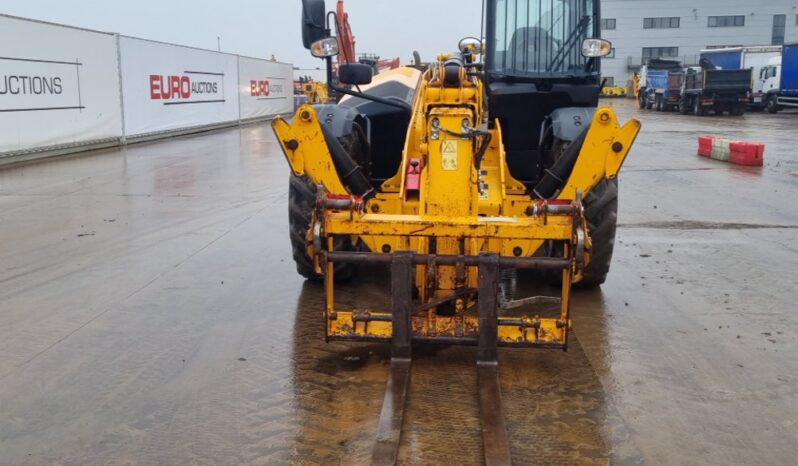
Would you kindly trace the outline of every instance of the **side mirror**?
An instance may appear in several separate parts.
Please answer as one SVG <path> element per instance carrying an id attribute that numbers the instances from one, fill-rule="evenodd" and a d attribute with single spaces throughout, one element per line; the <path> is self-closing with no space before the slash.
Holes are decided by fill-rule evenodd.
<path id="1" fill-rule="evenodd" d="M 372 80 L 373 70 L 371 66 L 357 63 L 358 64 L 343 64 L 339 66 L 339 80 L 341 83 L 353 85 L 363 85 L 370 84 Z"/>
<path id="2" fill-rule="evenodd" d="M 327 33 L 325 25 L 326 21 L 326 10 L 324 0 L 302 0 L 302 35 L 303 45 L 306 49 L 310 49 L 313 44 L 327 37 Z"/>

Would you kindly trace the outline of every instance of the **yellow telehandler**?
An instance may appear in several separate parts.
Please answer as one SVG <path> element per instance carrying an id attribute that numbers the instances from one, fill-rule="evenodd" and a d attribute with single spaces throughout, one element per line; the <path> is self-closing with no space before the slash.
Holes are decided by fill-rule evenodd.
<path id="1" fill-rule="evenodd" d="M 610 107 L 597 108 L 601 85 L 600 58 L 610 52 L 612 44 L 599 38 L 599 0 L 485 0 L 485 38 L 462 38 L 456 53 L 443 53 L 429 66 L 402 67 L 373 77 L 368 65 L 344 64 L 338 68 L 340 86 L 333 84 L 331 58 L 338 53 L 334 12 L 327 13 L 323 0 L 303 0 L 302 27 L 304 46 L 327 62 L 329 89 L 344 95 L 338 104 L 300 106 L 292 120 L 276 118 L 272 125 L 290 166 L 289 205 L 290 236 L 298 272 L 305 278 L 323 280 L 326 294 L 324 316 L 327 340 L 389 341 L 393 357 L 373 455 L 374 464 L 395 464 L 398 452 L 404 403 L 410 376 L 411 346 L 417 342 L 475 345 L 485 460 L 487 464 L 509 464 L 511 457 L 502 411 L 497 361 L 497 346 L 566 349 L 571 326 L 569 297 L 572 286 L 591 287 L 603 284 L 611 261 L 617 218 L 617 175 L 641 126 L 635 119 L 621 125 Z M 391 309 L 339 309 L 335 302 L 336 279 L 353 278 L 356 264 L 383 263 L 390 267 Z M 498 295 L 500 269 L 536 269 L 561 288 L 558 296 L 531 296 L 510 301 Z M 539 309 L 557 307 L 557 315 L 548 315 Z"/>

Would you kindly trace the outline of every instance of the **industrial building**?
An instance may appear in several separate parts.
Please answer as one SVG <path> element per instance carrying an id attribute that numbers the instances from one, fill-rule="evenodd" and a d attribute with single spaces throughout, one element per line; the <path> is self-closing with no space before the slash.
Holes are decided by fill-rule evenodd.
<path id="1" fill-rule="evenodd" d="M 612 42 L 614 50 L 602 63 L 603 76 L 607 78 L 607 85 L 625 85 L 633 73 L 649 58 L 668 58 L 680 60 L 686 65 L 696 65 L 702 49 L 735 46 L 777 45 L 798 40 L 798 0 L 753 0 L 733 2 L 722 0 L 605 0 L 602 4 L 602 37 Z"/>

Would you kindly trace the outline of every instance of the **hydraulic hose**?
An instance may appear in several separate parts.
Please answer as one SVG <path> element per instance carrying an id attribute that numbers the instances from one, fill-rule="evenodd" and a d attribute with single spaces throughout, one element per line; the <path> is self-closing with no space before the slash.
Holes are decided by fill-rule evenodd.
<path id="1" fill-rule="evenodd" d="M 337 139 L 330 132 L 326 126 L 322 124 L 321 126 L 323 134 L 329 149 L 336 169 L 343 185 L 354 195 L 363 197 L 364 200 L 368 200 L 376 194 L 374 188 L 364 173 L 362 167 L 355 162 Z"/>
<path id="2" fill-rule="evenodd" d="M 563 187 L 571 173 L 575 164 L 589 129 L 588 125 L 575 140 L 571 142 L 560 157 L 549 168 L 544 171 L 544 175 L 540 182 L 533 188 L 533 194 L 535 198 L 544 199 L 550 199 L 556 196 Z"/>

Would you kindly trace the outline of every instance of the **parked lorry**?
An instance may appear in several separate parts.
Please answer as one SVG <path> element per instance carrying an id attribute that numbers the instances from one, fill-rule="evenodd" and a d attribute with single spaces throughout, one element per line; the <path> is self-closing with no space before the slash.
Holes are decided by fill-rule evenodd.
<path id="1" fill-rule="evenodd" d="M 700 56 L 712 62 L 718 68 L 725 69 L 752 69 L 754 79 L 752 85 L 751 99 L 748 103 L 748 108 L 760 109 L 765 106 L 765 101 L 763 88 L 764 80 L 755 78 L 761 76 L 762 69 L 768 65 L 772 59 L 782 56 L 782 46 L 756 46 L 754 47 L 738 47 L 715 49 L 702 50 Z"/>
<path id="2" fill-rule="evenodd" d="M 642 66 L 639 73 L 638 96 L 638 102 L 641 109 L 645 108 L 650 109 L 655 108 L 657 100 L 657 95 L 659 95 L 661 101 L 668 88 L 668 80 L 669 72 L 678 72 L 681 67 L 680 62 L 672 60 L 652 59 Z"/>
<path id="3" fill-rule="evenodd" d="M 678 109 L 681 96 L 681 88 L 683 79 L 683 75 L 682 71 L 667 71 L 666 81 L 663 89 L 657 89 L 653 92 L 654 108 L 658 111 L 674 111 Z"/>
<path id="4" fill-rule="evenodd" d="M 765 107 L 770 114 L 785 108 L 798 108 L 798 42 L 784 45 L 781 56 L 772 58 L 770 63 L 761 70 L 758 81 L 762 82 L 764 97 Z"/>
<path id="5" fill-rule="evenodd" d="M 717 116 L 725 112 L 735 116 L 742 116 L 750 99 L 752 84 L 752 69 L 717 69 L 709 59 L 701 58 L 701 67 L 693 67 L 685 68 L 683 72 L 679 109 L 682 114 L 692 113 L 697 116 L 701 116 L 711 109 Z"/>

